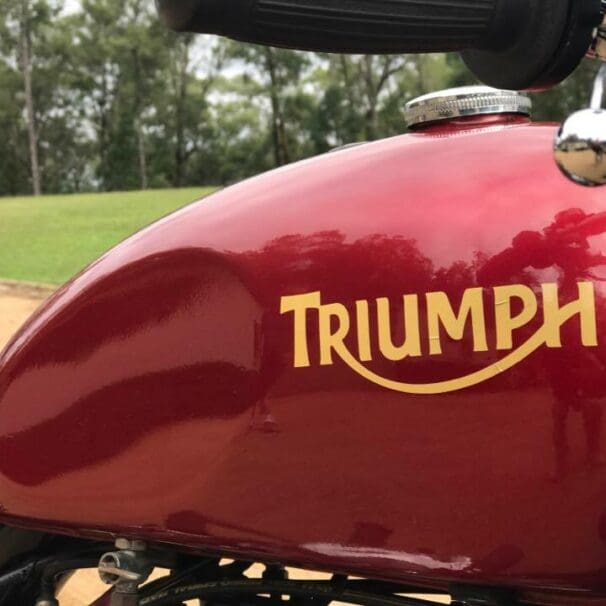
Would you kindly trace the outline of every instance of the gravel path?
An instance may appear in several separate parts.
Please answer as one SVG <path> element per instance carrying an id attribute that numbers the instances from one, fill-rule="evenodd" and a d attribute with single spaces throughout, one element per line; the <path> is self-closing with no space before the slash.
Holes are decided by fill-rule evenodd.
<path id="1" fill-rule="evenodd" d="M 17 330 L 23 323 L 36 309 L 41 304 L 42 299 L 38 298 L 22 297 L 15 294 L 6 295 L 0 294 L 0 350 L 8 340 Z"/>

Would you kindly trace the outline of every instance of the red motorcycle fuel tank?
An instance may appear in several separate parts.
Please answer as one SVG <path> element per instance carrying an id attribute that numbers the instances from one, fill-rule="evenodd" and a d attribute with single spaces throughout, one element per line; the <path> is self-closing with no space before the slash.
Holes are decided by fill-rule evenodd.
<path id="1" fill-rule="evenodd" d="M 93 537 L 105 532 L 167 542 L 210 552 L 418 583 L 485 583 L 597 596 L 606 592 L 606 469 L 603 458 L 606 343 L 606 207 L 603 191 L 579 187 L 561 176 L 551 154 L 555 126 L 531 123 L 524 115 L 524 100 L 500 113 L 445 120 L 419 109 L 414 133 L 338 151 L 280 169 L 216 193 L 160 221 L 110 251 L 64 287 L 25 326 L 0 357 L 0 518 L 8 523 Z"/>

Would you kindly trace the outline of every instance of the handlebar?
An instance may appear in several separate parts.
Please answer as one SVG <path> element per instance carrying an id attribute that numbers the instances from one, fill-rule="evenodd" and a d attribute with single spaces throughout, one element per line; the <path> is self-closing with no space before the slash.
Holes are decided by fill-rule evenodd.
<path id="1" fill-rule="evenodd" d="M 495 0 L 427 0 L 206 0 L 195 2 L 188 0 L 160 0 L 159 5 L 170 26 L 230 36 L 248 41 L 277 46 L 286 46 L 318 51 L 350 53 L 383 53 L 424 52 L 465 49 L 475 45 L 491 45 L 490 34 Z M 516 29 L 523 15 L 519 0 L 502 0 L 502 18 Z"/>
<path id="2" fill-rule="evenodd" d="M 559 82 L 575 68 L 590 46 L 593 32 L 601 20 L 601 0 L 156 0 L 161 15 L 169 26 L 179 31 L 217 34 L 243 41 L 273 46 L 325 52 L 352 53 L 409 53 L 463 51 L 464 60 L 478 77 L 492 86 L 515 89 L 544 88 Z"/>

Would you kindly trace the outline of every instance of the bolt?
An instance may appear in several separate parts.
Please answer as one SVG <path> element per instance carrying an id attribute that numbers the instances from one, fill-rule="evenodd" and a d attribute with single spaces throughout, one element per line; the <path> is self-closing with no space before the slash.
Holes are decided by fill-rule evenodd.
<path id="1" fill-rule="evenodd" d="M 138 552 L 145 551 L 146 547 L 146 543 L 142 540 L 122 538 L 118 538 L 115 542 L 115 547 L 120 550 L 128 550 Z"/>
<path id="2" fill-rule="evenodd" d="M 98 569 L 101 580 L 106 584 L 113 585 L 114 589 L 111 594 L 110 606 L 138 606 L 138 587 L 146 581 L 152 571 L 153 567 L 142 552 L 144 551 L 146 546 L 142 540 L 119 538 L 114 542 L 118 551 L 103 554 L 99 561 Z"/>

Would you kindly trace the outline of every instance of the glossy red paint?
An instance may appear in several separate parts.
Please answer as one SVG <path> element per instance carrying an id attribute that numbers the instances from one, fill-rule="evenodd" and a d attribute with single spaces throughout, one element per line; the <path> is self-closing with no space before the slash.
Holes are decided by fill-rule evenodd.
<path id="1" fill-rule="evenodd" d="M 550 154 L 555 127 L 512 118 L 457 123 L 333 153 L 281 169 L 222 191 L 161 221 L 116 247 L 63 288 L 25 327 L 0 358 L 0 502 L 4 520 L 93 536 L 100 530 L 172 542 L 184 546 L 386 578 L 493 583 L 536 589 L 559 588 L 598 596 L 606 590 L 606 473 L 600 453 L 606 355 L 606 244 L 603 191 L 579 188 L 561 177 Z M 400 394 L 365 381 L 337 359 L 333 366 L 319 366 L 313 342 L 311 367 L 293 368 L 292 317 L 280 314 L 280 297 L 321 290 L 323 301 L 346 303 L 386 296 L 396 303 L 404 293 L 448 292 L 454 302 L 468 287 L 557 282 L 562 286 L 581 279 L 595 283 L 600 346 L 587 353 L 566 336 L 563 350 L 542 349 L 502 375 L 462 391 L 426 396 Z M 448 356 L 424 356 L 418 363 L 376 363 L 382 374 L 401 380 L 438 381 L 484 366 L 494 353 L 472 352 L 469 326 L 460 345 L 453 343 Z"/>

